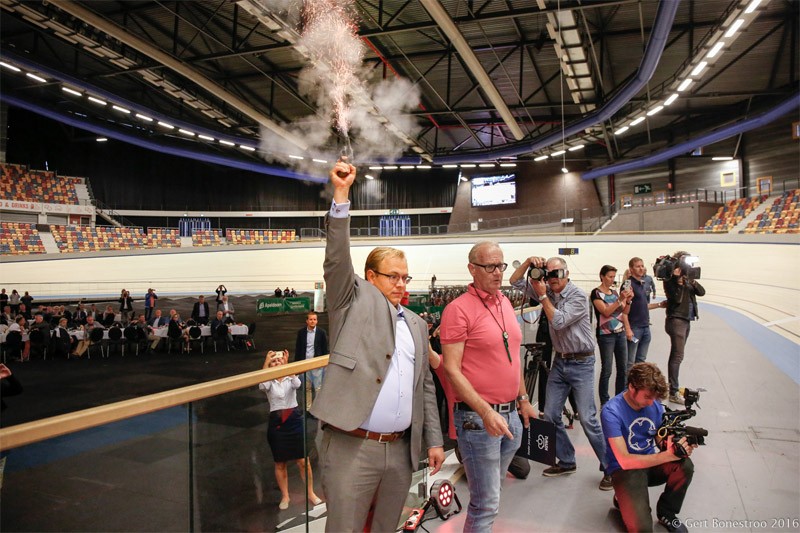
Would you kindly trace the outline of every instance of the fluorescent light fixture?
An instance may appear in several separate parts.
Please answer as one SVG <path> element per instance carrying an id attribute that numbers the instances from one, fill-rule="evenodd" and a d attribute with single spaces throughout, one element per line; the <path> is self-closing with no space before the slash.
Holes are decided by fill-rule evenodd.
<path id="1" fill-rule="evenodd" d="M 173 129 L 176 127 L 172 125 L 165 122 L 159 121 L 158 120 L 158 125 L 165 128 L 169 129 Z"/>
<path id="2" fill-rule="evenodd" d="M 559 150 L 561 151 L 557 151 L 550 154 L 552 158 L 553 157 L 556 157 L 566 153 L 566 150 Z"/>
<path id="3" fill-rule="evenodd" d="M 642 116 L 630 122 L 629 126 L 633 127 L 639 124 L 645 120 L 645 118 L 646 117 Z"/>
<path id="4" fill-rule="evenodd" d="M 41 83 L 47 83 L 47 80 L 39 76 L 32 73 L 26 73 L 26 76 L 32 79 Z"/>
<path id="5" fill-rule="evenodd" d="M 710 49 L 706 56 L 708 58 L 714 58 L 720 51 L 725 45 L 725 42 L 721 41 L 719 41 Z"/>
<path id="6" fill-rule="evenodd" d="M 477 165 L 475 164 L 461 164 L 460 167 L 463 168 L 476 168 Z"/>
<path id="7" fill-rule="evenodd" d="M 744 23 L 746 21 L 743 19 L 737 19 L 730 27 L 723 36 L 726 38 L 732 37 Z"/>
<path id="8" fill-rule="evenodd" d="M 179 128 L 179 130 L 178 131 L 183 134 L 188 136 L 192 136 L 192 137 L 196 135 L 194 132 L 185 129 Z"/>
<path id="9" fill-rule="evenodd" d="M 289 158 L 294 159 L 303 160 L 304 158 L 305 157 L 294 155 L 289 155 Z"/>
<path id="10" fill-rule="evenodd" d="M 314 158 L 312 158 L 312 161 L 315 162 L 325 164 L 328 162 L 325 160 Z"/>
<path id="11" fill-rule="evenodd" d="M 251 146 L 245 145 L 239 145 L 240 148 L 244 150 L 253 152 L 257 149 L 256 148 Z"/>
<path id="12" fill-rule="evenodd" d="M 459 180 L 463 182 L 467 182 L 468 181 L 466 177 L 465 176 L 461 176 L 460 175 Z"/>
<path id="13" fill-rule="evenodd" d="M 567 168 L 566 167 L 562 167 L 561 169 L 562 173 L 566 174 L 567 173 L 569 172 Z"/>
<path id="14" fill-rule="evenodd" d="M 546 155 L 541 155 L 543 156 L 539 156 L 535 158 L 534 157 L 534 161 L 541 161 L 546 159 L 550 156 Z"/>
<path id="15" fill-rule="evenodd" d="M 138 113 L 135 116 L 141 120 L 148 122 L 152 122 L 154 119 L 148 116 Z"/>
<path id="16" fill-rule="evenodd" d="M 371 170 L 382 170 L 383 167 L 381 166 L 369 166 L 368 169 Z"/>
<path id="17" fill-rule="evenodd" d="M 395 170 L 399 168 L 395 165 L 391 165 L 393 166 L 384 166 L 383 169 L 386 170 Z"/>
<path id="18" fill-rule="evenodd" d="M 701 62 L 697 64 L 690 74 L 692 76 L 697 76 L 705 69 L 707 65 L 707 61 L 701 61 Z"/>
<path id="19" fill-rule="evenodd" d="M 15 72 L 21 72 L 21 69 L 5 62 L 0 61 L 0 66 L 4 67 Z"/>
<path id="20" fill-rule="evenodd" d="M 687 78 L 678 86 L 677 90 L 678 92 L 682 92 L 688 88 L 689 86 L 693 81 L 691 78 Z"/>
<path id="21" fill-rule="evenodd" d="M 62 91 L 75 96 L 82 96 L 82 93 L 79 92 L 74 90 L 67 87 L 62 87 Z"/>
<path id="22" fill-rule="evenodd" d="M 416 167 L 413 165 L 403 165 L 398 168 L 402 169 L 413 169 Z"/>
<path id="23" fill-rule="evenodd" d="M 458 165 L 456 164 L 446 164 L 442 165 L 442 168 L 458 168 Z"/>
<path id="24" fill-rule="evenodd" d="M 478 167 L 483 168 L 494 168 L 496 164 L 492 163 L 485 163 L 483 164 L 479 164 Z"/>
<path id="25" fill-rule="evenodd" d="M 108 139 L 105 137 L 99 137 L 95 140 L 98 142 L 106 142 Z"/>
<path id="26" fill-rule="evenodd" d="M 502 163 L 501 162 L 500 167 L 516 167 L 516 163 Z"/>
<path id="27" fill-rule="evenodd" d="M 220 140 L 219 143 L 228 146 L 235 146 L 235 143 L 225 140 Z"/>
<path id="28" fill-rule="evenodd" d="M 733 157 L 731 156 L 716 156 L 711 158 L 714 161 L 728 161 L 733 160 Z"/>
<path id="29" fill-rule="evenodd" d="M 658 113 L 663 110 L 663 106 L 661 105 L 658 106 L 654 108 L 653 108 L 646 113 L 648 117 L 649 116 L 652 116 Z"/>
<path id="30" fill-rule="evenodd" d="M 676 93 L 674 93 L 665 101 L 663 105 L 665 106 L 669 106 L 670 105 L 677 99 L 679 95 Z"/>
<path id="31" fill-rule="evenodd" d="M 584 148 L 585 145 L 581 144 L 582 145 L 577 145 L 569 148 L 568 151 L 573 152 Z"/>
<path id="32" fill-rule="evenodd" d="M 96 98 L 92 96 L 89 96 L 88 99 L 93 102 L 97 104 L 105 106 L 106 105 L 108 103 L 100 99 Z"/>
<path id="33" fill-rule="evenodd" d="M 417 169 L 430 169 L 433 167 L 430 165 L 417 165 Z"/>
<path id="34" fill-rule="evenodd" d="M 369 180 L 374 180 L 374 177 L 373 176 L 369 174 L 365 174 L 365 178 Z"/>
<path id="35" fill-rule="evenodd" d="M 213 137 L 205 135 L 199 134 L 198 133 L 198 138 L 209 141 L 212 141 L 212 143 L 215 139 Z"/>
<path id="36" fill-rule="evenodd" d="M 112 108 L 118 111 L 122 112 L 126 114 L 130 114 L 131 111 L 129 110 L 116 105 L 112 105 Z"/>
<path id="37" fill-rule="evenodd" d="M 623 126 L 615 131 L 614 134 L 616 135 L 620 135 L 624 133 L 629 130 L 629 126 Z"/>
<path id="38" fill-rule="evenodd" d="M 758 7 L 762 0 L 753 0 L 748 6 L 744 13 L 747 14 L 751 13 Z"/>

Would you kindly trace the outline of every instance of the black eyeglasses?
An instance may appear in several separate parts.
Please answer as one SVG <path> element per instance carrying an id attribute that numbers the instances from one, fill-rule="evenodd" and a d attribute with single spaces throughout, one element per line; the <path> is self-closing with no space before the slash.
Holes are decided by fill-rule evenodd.
<path id="1" fill-rule="evenodd" d="M 376 270 L 371 270 L 377 274 L 383 276 L 389 279 L 393 284 L 397 284 L 398 282 L 402 280 L 404 284 L 408 284 L 412 281 L 412 277 L 407 275 L 405 276 L 401 276 L 394 274 L 387 274 L 380 272 Z"/>
<path id="2" fill-rule="evenodd" d="M 497 268 L 501 272 L 503 272 L 508 268 L 508 263 L 490 264 L 485 265 L 476 263 L 470 263 L 476 266 L 481 267 L 488 273 L 493 273 Z"/>

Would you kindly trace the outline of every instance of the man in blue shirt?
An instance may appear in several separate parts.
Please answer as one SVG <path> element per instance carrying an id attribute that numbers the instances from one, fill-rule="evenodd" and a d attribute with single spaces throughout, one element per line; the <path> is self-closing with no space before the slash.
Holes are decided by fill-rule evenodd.
<path id="1" fill-rule="evenodd" d="M 665 489 L 658 501 L 656 510 L 659 522 L 670 531 L 689 531 L 677 515 L 680 511 L 694 472 L 693 463 L 689 457 L 696 446 L 687 444 L 685 437 L 676 443 L 668 436 L 661 452 L 659 445 L 663 444 L 657 434 L 665 410 L 663 405 L 656 401 L 668 395 L 667 382 L 659 369 L 654 363 L 637 363 L 628 371 L 628 388 L 610 400 L 603 408 L 601 416 L 603 431 L 606 439 L 607 475 L 611 476 L 615 493 L 614 504 L 620 509 L 627 531 L 653 531 L 653 523 L 649 501 L 648 487 L 665 484 Z M 682 447 L 685 452 L 685 457 L 676 456 L 676 446 Z"/>
<path id="2" fill-rule="evenodd" d="M 626 334 L 628 340 L 627 349 L 627 366 L 629 370 L 634 363 L 644 362 L 646 360 L 651 339 L 649 310 L 658 308 L 659 304 L 650 302 L 650 295 L 647 280 L 646 270 L 643 260 L 637 256 L 629 260 L 629 270 L 631 285 L 634 295 L 630 305 L 624 310 L 628 317 L 630 329 Z"/>

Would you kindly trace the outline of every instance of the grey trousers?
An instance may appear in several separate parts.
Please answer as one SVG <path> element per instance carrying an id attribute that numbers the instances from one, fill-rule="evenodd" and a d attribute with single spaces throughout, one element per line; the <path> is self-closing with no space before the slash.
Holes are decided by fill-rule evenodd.
<path id="1" fill-rule="evenodd" d="M 323 431 L 319 449 L 323 491 L 327 502 L 326 532 L 363 532 L 371 505 L 374 499 L 375 507 L 371 528 L 373 532 L 394 532 L 398 527 L 411 482 L 412 470 L 408 437 L 386 444 L 371 440 L 357 438 L 327 429 Z"/>

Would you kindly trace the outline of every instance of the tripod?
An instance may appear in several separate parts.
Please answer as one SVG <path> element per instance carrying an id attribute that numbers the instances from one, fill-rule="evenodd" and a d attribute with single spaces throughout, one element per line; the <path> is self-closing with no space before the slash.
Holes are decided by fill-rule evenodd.
<path id="1" fill-rule="evenodd" d="M 543 408 L 547 381 L 549 374 L 549 367 L 543 356 L 543 349 L 546 343 L 538 342 L 533 343 L 527 343 L 522 345 L 526 351 L 523 359 L 525 387 L 530 398 L 533 399 L 538 380 L 539 389 L 538 404 L 540 407 L 540 412 Z M 572 430 L 575 417 L 574 413 L 568 409 L 565 404 L 563 411 L 563 416 L 566 416 L 568 420 L 567 428 Z"/>

